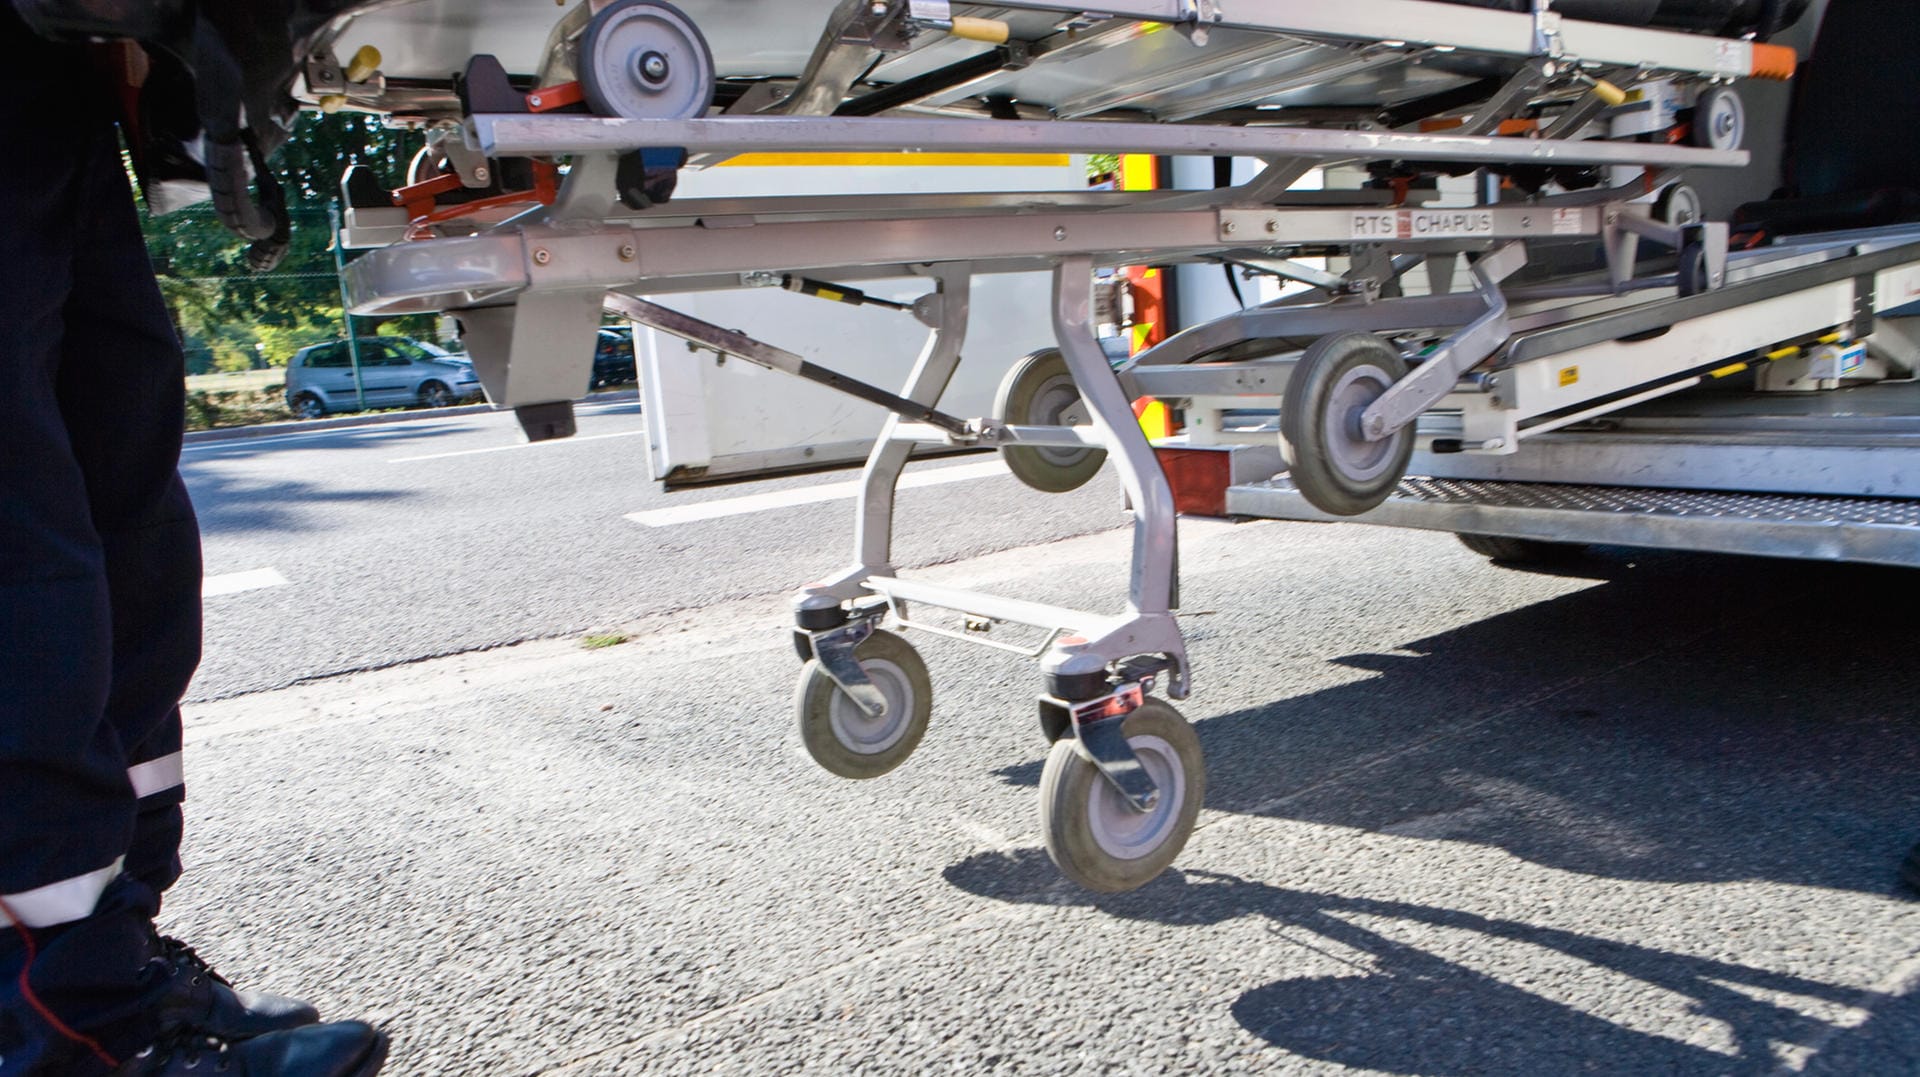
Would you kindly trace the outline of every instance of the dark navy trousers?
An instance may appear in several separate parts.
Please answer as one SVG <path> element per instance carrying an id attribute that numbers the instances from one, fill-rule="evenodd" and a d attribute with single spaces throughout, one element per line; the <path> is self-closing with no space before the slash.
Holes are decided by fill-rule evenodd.
<path id="1" fill-rule="evenodd" d="M 34 38 L 0 0 L 0 1076 L 102 1072 L 152 1041 L 154 989 L 141 974 L 153 952 L 152 919 L 178 872 L 182 793 L 180 700 L 199 658 L 201 571 L 198 526 L 177 470 L 183 423 L 183 359 L 140 234 L 107 95 L 84 51 Z"/>

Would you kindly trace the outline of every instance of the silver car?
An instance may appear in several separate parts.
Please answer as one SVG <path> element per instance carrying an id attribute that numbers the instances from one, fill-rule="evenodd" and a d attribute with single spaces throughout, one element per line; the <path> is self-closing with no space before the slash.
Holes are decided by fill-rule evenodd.
<path id="1" fill-rule="evenodd" d="M 373 337 L 358 340 L 360 376 L 367 409 L 412 406 L 444 407 L 480 394 L 481 388 L 469 360 L 452 356 L 434 346 L 399 337 Z M 315 419 L 333 412 L 360 410 L 360 394 L 356 392 L 352 357 L 344 340 L 302 348 L 288 363 L 285 393 L 288 408 L 300 419 Z"/>

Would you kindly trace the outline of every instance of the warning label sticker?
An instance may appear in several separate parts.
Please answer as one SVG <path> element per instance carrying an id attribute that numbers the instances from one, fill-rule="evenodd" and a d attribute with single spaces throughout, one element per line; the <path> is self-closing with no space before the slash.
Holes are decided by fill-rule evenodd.
<path id="1" fill-rule="evenodd" d="M 1558 208 L 1553 210 L 1550 232 L 1554 235 L 1577 235 L 1583 232 L 1581 211 L 1576 208 Z"/>
<path id="2" fill-rule="evenodd" d="M 1394 210 L 1355 212 L 1352 219 L 1352 238 L 1359 240 L 1407 240 L 1481 238 L 1492 237 L 1494 230 L 1494 215 L 1491 210 L 1464 209 L 1460 210 Z"/>

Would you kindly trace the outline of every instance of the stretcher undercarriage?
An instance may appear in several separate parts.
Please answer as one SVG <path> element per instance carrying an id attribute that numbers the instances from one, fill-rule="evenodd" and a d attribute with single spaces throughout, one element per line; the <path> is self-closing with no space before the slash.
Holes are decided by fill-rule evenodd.
<path id="1" fill-rule="evenodd" d="M 925 666 L 897 630 L 947 632 L 1040 661 L 1042 727 L 1053 747 L 1042 778 L 1043 831 L 1052 857 L 1075 881 L 1103 891 L 1138 887 L 1174 860 L 1204 797 L 1205 770 L 1191 726 L 1153 691 L 1184 700 L 1192 677 L 1179 624 L 1175 495 L 1131 404 L 1152 395 L 1216 416 L 1202 440 L 1278 444 L 1288 461 L 1286 478 L 1234 489 L 1238 512 L 1283 514 L 1286 497 L 1341 518 L 1398 503 L 1412 459 L 1525 460 L 1529 442 L 1689 388 L 1755 356 L 1861 359 L 1877 318 L 1920 296 L 1920 235 L 1842 236 L 1738 251 L 1682 181 L 1685 170 L 1745 165 L 1738 79 L 1788 75 L 1793 59 L 1759 40 L 1648 27 L 1660 3 L 1567 3 L 1615 21 L 1567 19 L 1547 3 L 1500 6 L 1397 0 L 1339 6 L 1291 0 L 1111 0 L 1099 13 L 1053 2 L 964 5 L 907 0 L 779 5 L 758 25 L 722 5 L 596 0 L 568 11 L 532 51 L 523 32 L 429 2 L 378 10 L 337 27 L 329 48 L 391 36 L 395 58 L 316 56 L 301 90 L 312 105 L 377 111 L 430 132 L 407 187 L 389 194 L 348 177 L 349 242 L 375 248 L 349 270 L 350 304 L 359 316 L 452 312 L 494 404 L 515 409 L 531 438 L 566 436 L 604 309 L 697 346 L 844 391 L 890 411 L 866 467 L 851 565 L 797 597 L 798 718 L 805 747 L 833 773 L 872 778 L 904 762 L 928 727 L 932 690 Z M 903 579 L 891 561 L 894 490 L 912 453 L 925 447 L 995 449 L 1027 485 L 1062 492 L 1115 465 L 1136 520 L 1129 592 L 1119 613 L 1091 613 Z M 1257 179 L 1219 190 L 675 199 L 677 175 L 742 153 L 828 149 L 848 151 L 1133 153 L 1262 159 Z M 860 383 L 784 348 L 675 311 L 675 294 L 761 285 L 865 304 L 864 281 L 923 279 L 917 302 L 876 304 L 928 327 L 927 343 L 897 386 Z M 1192 329 L 1115 368 L 1096 339 L 1093 271 L 1104 266 L 1211 262 L 1293 281 L 1300 294 Z M 960 360 L 976 276 L 1040 270 L 1052 273 L 1054 347 L 1014 365 L 989 416 L 946 414 L 938 403 Z M 1592 273 L 1529 274 L 1531 255 L 1574 244 L 1600 252 Z M 1336 163 L 1365 166 L 1374 180 L 1361 190 L 1297 191 L 1301 177 Z M 924 609 L 960 611 L 969 625 L 1027 626 L 1029 645 L 939 626 Z M 1480 176 L 1475 199 L 1439 205 L 1427 183 L 1436 174 Z M 1228 414 L 1277 407 L 1279 431 L 1234 431 Z M 1781 5 L 1730 2 L 1714 28 L 1737 30 L 1746 7 L 1778 14 Z M 796 48 L 790 20 L 816 19 Z M 462 69 L 446 86 L 424 72 Z"/>

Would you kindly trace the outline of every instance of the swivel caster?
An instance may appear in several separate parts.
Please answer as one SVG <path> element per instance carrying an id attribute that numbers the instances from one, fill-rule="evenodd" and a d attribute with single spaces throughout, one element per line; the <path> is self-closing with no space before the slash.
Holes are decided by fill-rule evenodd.
<path id="1" fill-rule="evenodd" d="M 1191 836 L 1204 798 L 1206 779 L 1203 752 L 1192 726 L 1170 705 L 1150 698 L 1121 720 L 1121 733 L 1158 791 L 1150 807 L 1139 811 L 1091 759 L 1077 737 L 1069 735 L 1055 742 L 1045 763 L 1040 784 L 1042 829 L 1048 854 L 1063 874 L 1089 890 L 1112 893 L 1135 889 L 1153 879 L 1172 863 Z"/>
<path id="2" fill-rule="evenodd" d="M 1716 86 L 1703 91 L 1698 97 L 1695 104 L 1690 139 L 1695 146 L 1718 150 L 1733 150 L 1741 148 L 1744 141 L 1746 118 L 1744 104 L 1737 91 L 1730 87 Z"/>
<path id="3" fill-rule="evenodd" d="M 872 779 L 895 769 L 915 751 L 929 725 L 932 690 L 927 668 L 915 649 L 897 634 L 876 630 L 852 650 L 855 660 L 884 700 L 884 710 L 876 715 L 863 708 L 830 677 L 818 657 L 809 659 L 803 667 L 795 697 L 795 712 L 803 744 L 814 761 L 831 773 L 850 779 Z"/>
<path id="4" fill-rule="evenodd" d="M 715 64 L 709 46 L 695 24 L 677 8 L 659 0 L 616 0 L 596 14 L 582 35 L 578 68 L 581 88 L 588 105 L 596 115 L 632 119 L 691 119 L 704 115 L 711 103 L 717 80 Z"/>
<path id="5" fill-rule="evenodd" d="M 1281 441 L 1291 480 L 1310 503 L 1328 514 L 1353 517 L 1381 504 L 1404 476 L 1416 441 L 1412 422 L 1382 439 L 1370 441 L 1361 430 L 1361 419 L 1367 408 L 1407 374 L 1407 364 L 1389 343 L 1370 333 L 1348 332 L 1323 337 L 1306 350 L 1289 379 L 1280 412 Z"/>
<path id="6" fill-rule="evenodd" d="M 1086 409 L 1064 358 L 1057 349 L 1046 349 L 1027 356 L 1011 369 L 999 388 L 993 414 L 998 420 L 1014 425 L 1043 426 L 1068 426 L 1086 417 Z M 1069 492 L 1085 484 L 1097 473 L 1107 457 L 1105 450 L 1070 446 L 1008 446 L 1001 449 L 1002 460 L 1018 480 L 1033 489 L 1051 493 Z"/>

